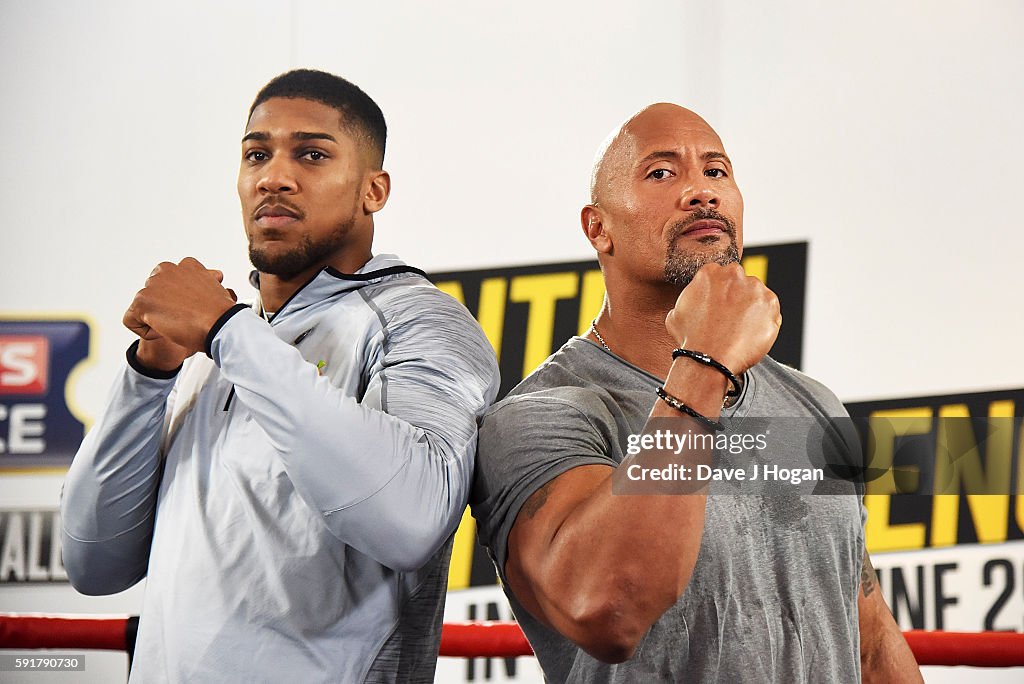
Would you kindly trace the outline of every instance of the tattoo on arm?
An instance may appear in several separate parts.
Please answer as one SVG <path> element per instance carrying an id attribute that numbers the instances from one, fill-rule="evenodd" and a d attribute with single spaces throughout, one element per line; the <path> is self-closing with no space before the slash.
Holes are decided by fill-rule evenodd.
<path id="1" fill-rule="evenodd" d="M 862 564 L 861 577 L 861 588 L 866 599 L 875 589 L 877 585 L 877 577 L 874 569 L 872 565 L 867 551 L 865 550 Z"/>
<path id="2" fill-rule="evenodd" d="M 522 512 L 527 518 L 532 519 L 546 503 L 551 489 L 554 484 L 554 480 L 551 480 L 531 495 L 522 508 Z"/>

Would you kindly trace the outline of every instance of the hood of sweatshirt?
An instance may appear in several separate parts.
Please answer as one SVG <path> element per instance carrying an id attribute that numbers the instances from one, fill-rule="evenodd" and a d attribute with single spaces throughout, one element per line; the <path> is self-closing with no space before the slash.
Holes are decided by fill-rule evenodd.
<path id="1" fill-rule="evenodd" d="M 390 279 L 414 277 L 426 277 L 425 273 L 421 270 L 406 264 L 394 254 L 381 254 L 373 257 L 362 267 L 354 273 L 343 273 L 329 266 L 321 270 L 291 296 L 278 311 L 273 312 L 271 320 L 297 313 L 309 306 L 342 293 L 357 290 L 368 285 Z M 250 284 L 259 291 L 259 271 L 253 271 L 249 278 Z M 261 300 L 258 294 L 252 307 L 259 313 L 263 311 Z"/>

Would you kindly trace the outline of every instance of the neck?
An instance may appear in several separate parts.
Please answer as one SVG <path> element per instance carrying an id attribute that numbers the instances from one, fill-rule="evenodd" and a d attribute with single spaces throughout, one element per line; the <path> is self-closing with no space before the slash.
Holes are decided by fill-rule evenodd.
<path id="1" fill-rule="evenodd" d="M 618 289 L 613 282 L 607 282 L 608 288 L 602 309 L 595 321 L 597 328 L 611 352 L 628 362 L 660 378 L 666 377 L 672 362 L 671 351 L 678 345 L 665 328 L 665 319 L 679 295 L 680 288 L 666 284 L 652 289 L 634 287 Z M 600 344 L 592 331 L 590 337 Z"/>
<path id="2" fill-rule="evenodd" d="M 372 257 L 372 253 L 367 251 L 358 255 L 342 255 L 326 263 L 319 263 L 306 269 L 292 277 L 286 278 L 261 272 L 259 279 L 260 300 L 264 311 L 268 312 L 277 313 L 286 302 L 301 288 L 313 279 L 320 271 L 329 266 L 343 273 L 354 273 L 364 266 Z"/>

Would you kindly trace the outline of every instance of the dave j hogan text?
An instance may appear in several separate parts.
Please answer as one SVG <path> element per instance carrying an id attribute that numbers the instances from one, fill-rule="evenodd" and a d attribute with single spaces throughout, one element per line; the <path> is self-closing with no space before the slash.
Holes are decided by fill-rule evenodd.
<path id="1" fill-rule="evenodd" d="M 630 464 L 627 469 L 627 477 L 633 481 L 694 481 L 698 482 L 733 481 L 755 482 L 759 481 L 784 482 L 796 485 L 811 481 L 822 481 L 826 478 L 822 468 L 786 468 L 773 464 L 753 464 L 748 468 L 735 468 L 717 467 L 701 464 L 694 466 L 675 464 L 657 468 L 646 468 L 637 464 Z"/>

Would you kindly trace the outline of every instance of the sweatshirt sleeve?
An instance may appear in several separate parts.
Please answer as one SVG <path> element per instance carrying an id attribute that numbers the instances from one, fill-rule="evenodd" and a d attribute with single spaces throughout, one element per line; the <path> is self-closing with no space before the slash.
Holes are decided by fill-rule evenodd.
<path id="1" fill-rule="evenodd" d="M 380 303 L 360 293 L 379 319 L 382 356 L 364 379 L 367 389 L 362 403 L 333 385 L 292 346 L 284 342 L 252 310 L 238 309 L 213 332 L 209 344 L 211 356 L 269 439 L 300 496 L 321 515 L 331 532 L 340 540 L 394 570 L 411 571 L 422 567 L 457 527 L 467 502 L 473 471 L 479 417 L 494 399 L 499 385 L 496 357 L 478 325 L 458 302 L 428 285 L 400 289 L 402 294 Z"/>
<path id="2" fill-rule="evenodd" d="M 115 382 L 106 410 L 99 421 L 85 437 L 70 467 L 62 489 L 61 502 L 63 561 L 71 583 L 80 592 L 92 595 L 112 594 L 129 588 L 146 575 L 154 520 L 161 461 L 160 453 L 166 408 L 172 394 L 176 372 L 167 373 L 145 370 L 135 359 L 136 342 L 128 351 L 128 361 Z"/>

